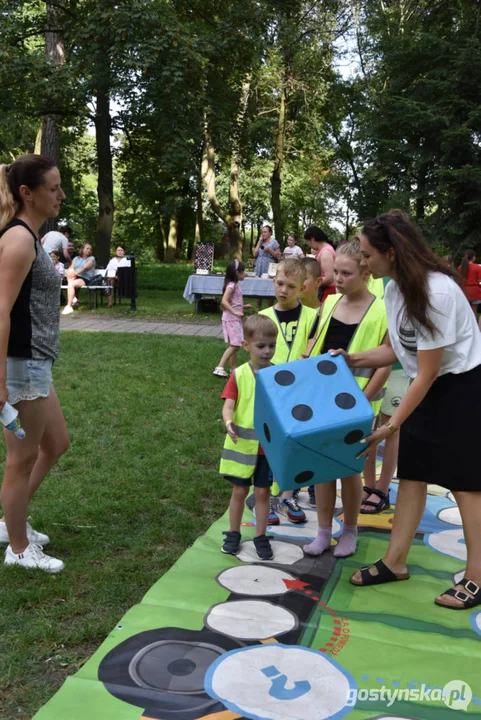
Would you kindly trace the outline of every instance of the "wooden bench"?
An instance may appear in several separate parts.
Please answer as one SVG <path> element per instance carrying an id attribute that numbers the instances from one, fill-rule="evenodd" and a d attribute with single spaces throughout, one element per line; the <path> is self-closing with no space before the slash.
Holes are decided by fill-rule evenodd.
<path id="1" fill-rule="evenodd" d="M 97 308 L 98 295 L 100 295 L 101 305 L 103 305 L 103 298 L 105 295 L 105 291 L 110 287 L 114 295 L 114 304 L 116 299 L 116 294 L 115 285 L 111 286 L 101 285 L 84 285 L 77 289 L 81 291 L 84 290 L 88 291 L 88 304 L 89 310 Z M 96 268 L 95 273 L 96 275 L 100 275 L 105 278 L 107 273 L 106 269 L 100 269 Z M 62 290 L 65 290 L 68 286 L 65 277 L 62 282 Z M 110 270 L 109 275 L 110 277 Z"/>

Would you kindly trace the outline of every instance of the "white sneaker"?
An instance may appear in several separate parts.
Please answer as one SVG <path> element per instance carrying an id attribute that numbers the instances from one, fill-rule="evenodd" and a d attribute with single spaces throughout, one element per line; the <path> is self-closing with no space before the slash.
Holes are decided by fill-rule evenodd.
<path id="1" fill-rule="evenodd" d="M 225 370 L 224 368 L 218 366 L 214 369 L 213 374 L 217 376 L 225 377 L 229 377 L 229 375 Z"/>
<path id="2" fill-rule="evenodd" d="M 80 305 L 80 304 L 79 300 L 75 297 L 73 301 L 72 302 L 72 306 L 75 306 Z"/>
<path id="3" fill-rule="evenodd" d="M 60 560 L 47 555 L 43 552 L 41 546 L 30 543 L 21 555 L 14 552 L 9 544 L 6 550 L 4 564 L 8 566 L 19 566 L 28 569 L 40 569 L 51 574 L 59 572 L 64 569 L 64 563 Z"/>
<path id="4" fill-rule="evenodd" d="M 62 312 L 62 315 L 68 315 L 73 313 L 74 312 L 73 307 L 66 305 L 68 306 L 65 306 Z"/>
<path id="5" fill-rule="evenodd" d="M 47 535 L 37 531 L 27 522 L 26 529 L 27 538 L 30 543 L 37 544 L 43 546 L 49 543 L 51 541 Z M 10 541 L 5 521 L 0 521 L 0 544 L 9 544 Z"/>

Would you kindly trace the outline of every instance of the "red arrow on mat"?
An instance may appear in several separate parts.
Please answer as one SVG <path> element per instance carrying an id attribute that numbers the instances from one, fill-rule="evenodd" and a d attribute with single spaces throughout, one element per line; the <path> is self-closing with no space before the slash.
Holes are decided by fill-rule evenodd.
<path id="1" fill-rule="evenodd" d="M 293 580 L 283 578 L 283 582 L 285 583 L 287 589 L 304 589 L 304 588 L 309 586 L 309 584 L 304 582 L 297 579 Z"/>

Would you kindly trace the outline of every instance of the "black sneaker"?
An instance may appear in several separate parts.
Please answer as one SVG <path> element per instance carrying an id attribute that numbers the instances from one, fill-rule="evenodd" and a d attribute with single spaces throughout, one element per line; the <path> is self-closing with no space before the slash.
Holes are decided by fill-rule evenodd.
<path id="1" fill-rule="evenodd" d="M 236 531 L 224 531 L 222 534 L 226 536 L 223 543 L 221 550 L 223 553 L 228 554 L 237 555 L 239 551 L 240 544 L 241 538 L 241 534 Z"/>
<path id="2" fill-rule="evenodd" d="M 254 537 L 254 543 L 256 550 L 257 555 L 260 560 L 272 560 L 274 556 L 269 538 L 265 535 Z"/>
<path id="3" fill-rule="evenodd" d="M 300 489 L 297 489 L 293 491 L 293 495 L 292 496 L 295 501 L 298 502 L 300 491 Z"/>
<path id="4" fill-rule="evenodd" d="M 309 505 L 314 508 L 316 507 L 315 488 L 314 486 L 310 486 L 308 487 L 309 499 Z"/>

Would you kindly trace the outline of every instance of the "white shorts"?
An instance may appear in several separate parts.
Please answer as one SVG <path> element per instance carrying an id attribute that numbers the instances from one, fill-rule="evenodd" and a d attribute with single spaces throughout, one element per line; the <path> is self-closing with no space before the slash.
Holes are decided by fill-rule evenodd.
<path id="1" fill-rule="evenodd" d="M 382 403 L 380 412 L 387 416 L 392 416 L 395 412 L 405 394 L 406 393 L 410 383 L 410 378 L 406 376 L 404 371 L 401 367 L 401 369 L 392 370 L 389 377 L 385 395 Z"/>

